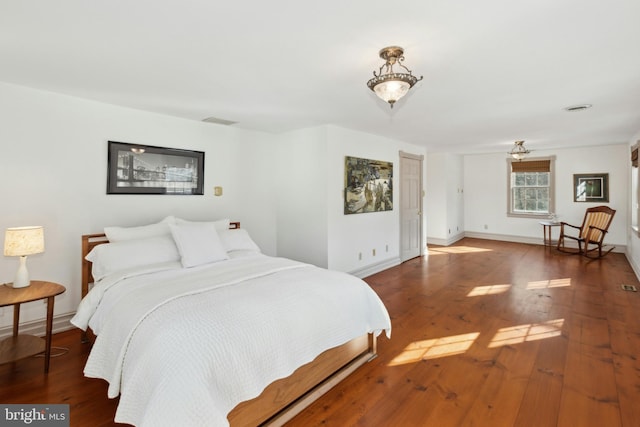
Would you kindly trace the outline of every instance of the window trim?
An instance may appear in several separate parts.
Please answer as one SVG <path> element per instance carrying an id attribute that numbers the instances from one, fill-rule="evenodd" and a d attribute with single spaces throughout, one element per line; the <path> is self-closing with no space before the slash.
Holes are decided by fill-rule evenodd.
<path id="1" fill-rule="evenodd" d="M 550 162 L 549 167 L 550 171 L 549 188 L 549 213 L 541 213 L 537 214 L 533 213 L 517 213 L 512 211 L 512 198 L 511 177 L 512 169 L 511 164 L 519 161 L 512 158 L 507 158 L 507 178 L 506 182 L 507 190 L 507 217 L 520 218 L 526 218 L 547 219 L 551 213 L 555 213 L 555 164 L 556 156 L 546 156 L 544 157 L 532 157 L 522 161 L 540 161 L 547 160 Z"/>

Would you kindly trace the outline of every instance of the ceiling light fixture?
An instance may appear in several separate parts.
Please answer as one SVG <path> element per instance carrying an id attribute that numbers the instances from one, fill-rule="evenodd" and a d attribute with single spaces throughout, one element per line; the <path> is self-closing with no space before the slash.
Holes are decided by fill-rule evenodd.
<path id="1" fill-rule="evenodd" d="M 530 150 L 529 150 L 524 147 L 524 142 L 526 141 L 521 140 L 519 141 L 515 141 L 514 146 L 510 152 L 509 153 L 512 157 L 514 159 L 520 161 L 528 154 L 530 153 Z"/>
<path id="2" fill-rule="evenodd" d="M 418 78 L 413 76 L 411 71 L 401 63 L 405 60 L 403 48 L 396 46 L 384 47 L 379 52 L 379 57 L 386 61 L 380 68 L 378 72 L 373 71 L 374 78 L 372 78 L 367 82 L 367 86 L 380 98 L 389 104 L 392 109 L 395 102 L 401 98 L 419 81 L 423 79 L 423 75 Z M 393 65 L 397 65 L 407 71 L 405 72 L 394 72 Z"/>

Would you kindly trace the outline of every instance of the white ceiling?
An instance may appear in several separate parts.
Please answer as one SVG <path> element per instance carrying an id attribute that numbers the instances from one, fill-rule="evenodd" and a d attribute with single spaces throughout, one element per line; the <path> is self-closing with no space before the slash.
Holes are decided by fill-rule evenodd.
<path id="1" fill-rule="evenodd" d="M 333 124 L 426 146 L 430 151 L 471 152 L 507 152 L 515 140 L 524 139 L 530 150 L 625 143 L 640 129 L 640 0 L 457 0 L 326 0 L 322 1 L 106 0 L 0 0 L 0 81 L 201 121 L 210 116 L 237 122 L 236 127 L 276 132 L 325 124 Z M 424 78 L 392 110 L 368 89 L 365 83 L 380 66 L 379 48 L 395 44 L 405 48 L 405 65 Z M 594 104 L 588 111 L 569 113 L 563 107 L 585 103 Z"/>

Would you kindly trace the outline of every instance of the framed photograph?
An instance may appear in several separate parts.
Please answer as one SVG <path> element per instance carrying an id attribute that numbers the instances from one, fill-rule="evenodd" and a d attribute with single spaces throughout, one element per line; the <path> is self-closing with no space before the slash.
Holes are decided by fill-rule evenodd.
<path id="1" fill-rule="evenodd" d="M 108 141 L 107 194 L 164 194 L 187 195 L 202 195 L 204 190 L 204 152 Z"/>
<path id="2" fill-rule="evenodd" d="M 604 173 L 600 174 L 573 174 L 574 202 L 609 202 L 608 177 L 608 173 Z"/>
<path id="3" fill-rule="evenodd" d="M 384 211 L 389 211 L 393 209 L 393 163 L 384 161 L 372 160 L 346 156 L 345 161 L 344 215 L 351 214 Z"/>

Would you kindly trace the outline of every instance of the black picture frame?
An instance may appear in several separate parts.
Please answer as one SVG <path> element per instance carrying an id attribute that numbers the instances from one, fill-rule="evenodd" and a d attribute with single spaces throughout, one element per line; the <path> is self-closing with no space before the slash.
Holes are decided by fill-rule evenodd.
<path id="1" fill-rule="evenodd" d="M 595 174 L 573 174 L 573 184 L 574 202 L 580 202 L 609 203 L 609 192 L 608 173 L 599 173 Z"/>
<path id="2" fill-rule="evenodd" d="M 152 194 L 175 195 L 204 195 L 204 152 L 197 151 L 153 146 L 112 141 L 108 141 L 107 194 Z"/>

